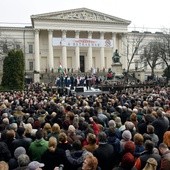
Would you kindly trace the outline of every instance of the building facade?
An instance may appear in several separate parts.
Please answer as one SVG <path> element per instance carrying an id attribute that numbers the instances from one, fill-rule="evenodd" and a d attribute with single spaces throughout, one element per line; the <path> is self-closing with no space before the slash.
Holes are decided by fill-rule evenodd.
<path id="1" fill-rule="evenodd" d="M 75 71 L 87 72 L 92 69 L 97 70 L 109 69 L 111 67 L 113 54 L 116 48 L 121 56 L 120 61 L 122 64 L 122 69 L 127 69 L 127 59 L 124 52 L 123 39 L 123 35 L 128 34 L 128 26 L 130 21 L 112 16 L 96 11 L 85 8 L 79 8 L 77 9 L 67 10 L 63 11 L 41 14 L 31 16 L 31 20 L 32 26 L 18 27 L 0 27 L 0 72 L 2 72 L 3 59 L 6 54 L 5 52 L 11 48 L 19 48 L 23 50 L 25 58 L 25 74 L 29 77 L 34 77 L 34 82 L 40 82 L 40 74 L 46 72 L 56 72 L 61 65 L 66 71 L 70 70 Z"/>

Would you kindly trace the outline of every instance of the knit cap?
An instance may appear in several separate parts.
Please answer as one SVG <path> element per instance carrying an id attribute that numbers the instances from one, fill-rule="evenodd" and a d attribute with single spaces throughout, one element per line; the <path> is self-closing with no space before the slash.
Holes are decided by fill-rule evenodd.
<path id="1" fill-rule="evenodd" d="M 132 136 L 131 132 L 129 130 L 125 130 L 122 134 L 122 138 L 127 141 L 130 140 L 131 140 Z"/>

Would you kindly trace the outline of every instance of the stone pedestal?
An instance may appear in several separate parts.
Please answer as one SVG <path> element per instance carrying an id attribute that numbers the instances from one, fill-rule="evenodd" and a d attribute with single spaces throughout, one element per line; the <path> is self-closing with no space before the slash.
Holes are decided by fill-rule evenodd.
<path id="1" fill-rule="evenodd" d="M 113 73 L 114 71 L 115 75 L 121 75 L 123 73 L 122 64 L 120 63 L 114 63 L 111 65 L 112 69 L 111 67 L 112 71 Z"/>
<path id="2" fill-rule="evenodd" d="M 35 73 L 34 76 L 34 83 L 39 82 L 40 82 L 40 74 L 39 73 Z"/>

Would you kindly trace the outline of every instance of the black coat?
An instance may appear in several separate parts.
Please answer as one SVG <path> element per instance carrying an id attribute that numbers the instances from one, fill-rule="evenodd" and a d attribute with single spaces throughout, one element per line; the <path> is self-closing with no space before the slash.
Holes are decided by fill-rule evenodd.
<path id="1" fill-rule="evenodd" d="M 98 164 L 101 169 L 102 170 L 112 170 L 114 163 L 114 150 L 112 145 L 105 143 L 107 144 L 99 144 L 99 146 L 93 153 L 93 154 L 98 160 Z"/>
<path id="2" fill-rule="evenodd" d="M 11 157 L 11 154 L 6 143 L 4 142 L 0 142 L 0 161 L 4 161 L 8 162 Z"/>
<path id="3" fill-rule="evenodd" d="M 151 153 L 146 151 L 144 152 L 143 152 L 141 156 L 139 158 L 141 162 L 141 169 L 143 169 L 146 164 L 147 160 L 150 158 L 154 158 L 157 162 L 158 163 L 157 170 L 159 170 L 160 169 L 161 157 L 159 154 Z"/>
<path id="4" fill-rule="evenodd" d="M 57 165 L 59 168 L 60 163 L 61 164 L 65 165 L 66 163 L 66 159 L 64 150 L 58 149 L 57 148 L 55 152 L 52 152 L 48 150 L 45 151 L 41 158 L 41 162 L 45 164 L 45 167 L 44 165 L 43 170 L 54 170 L 54 169 Z"/>
<path id="5" fill-rule="evenodd" d="M 169 126 L 169 122 L 168 118 L 164 117 L 159 117 L 161 118 L 157 118 L 154 122 L 153 120 L 152 125 L 154 126 L 155 130 L 155 134 L 158 135 L 159 141 L 159 143 L 163 142 L 163 137 L 164 133 L 168 130 Z"/>

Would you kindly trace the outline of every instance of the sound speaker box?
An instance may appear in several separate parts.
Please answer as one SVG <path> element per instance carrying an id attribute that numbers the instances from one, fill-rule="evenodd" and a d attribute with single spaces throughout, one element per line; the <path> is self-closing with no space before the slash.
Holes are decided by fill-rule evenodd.
<path id="1" fill-rule="evenodd" d="M 76 87 L 75 90 L 77 92 L 84 92 L 84 87 L 79 86 L 81 87 Z"/>

